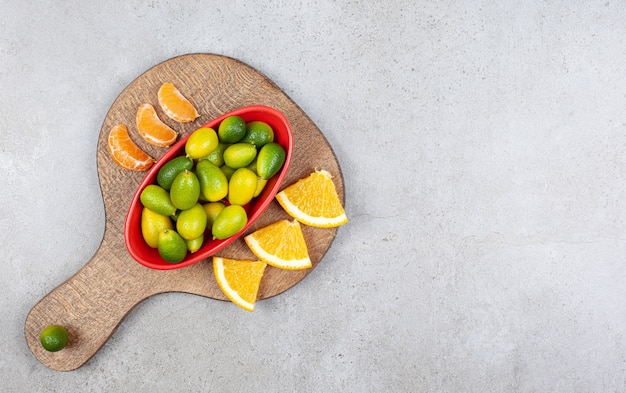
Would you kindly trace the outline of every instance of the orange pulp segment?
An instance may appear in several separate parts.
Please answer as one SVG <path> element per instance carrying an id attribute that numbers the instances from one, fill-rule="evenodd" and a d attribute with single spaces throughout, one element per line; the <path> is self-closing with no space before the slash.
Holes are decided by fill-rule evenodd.
<path id="1" fill-rule="evenodd" d="M 309 268 L 312 266 L 307 247 L 299 222 L 295 220 L 291 221 L 285 220 L 280 220 L 256 231 L 245 237 L 244 239 L 249 248 L 258 258 L 272 266 L 283 269 L 290 270 L 297 270 Z"/>
<path id="2" fill-rule="evenodd" d="M 158 92 L 158 100 L 161 107 L 165 114 L 172 119 L 179 122 L 190 122 L 196 119 L 199 115 L 197 111 L 191 102 L 183 96 L 173 83 L 167 82 L 168 83 L 163 83 Z"/>
<path id="3" fill-rule="evenodd" d="M 123 124 L 116 124 L 111 130 L 108 137 L 108 143 L 107 148 L 114 162 L 121 167 L 125 169 L 141 171 L 146 170 L 154 164 L 155 160 L 133 142 L 128 133 L 127 127 Z"/>
<path id="4" fill-rule="evenodd" d="M 287 187 L 276 195 L 276 199 L 286 212 L 291 216 L 304 224 L 309 226 L 327 228 L 340 226 L 348 222 L 348 220 L 332 179 L 332 175 L 327 170 L 317 170 L 307 177 L 302 179 Z"/>
<path id="5" fill-rule="evenodd" d="M 213 257 L 214 274 L 217 282 L 225 295 L 234 303 L 240 307 L 250 312 L 253 311 L 261 281 L 266 267 L 266 263 L 261 261 L 243 260 L 238 260 L 219 257 Z"/>
<path id="6" fill-rule="evenodd" d="M 177 132 L 161 121 L 154 108 L 151 104 L 143 104 L 138 107 L 136 118 L 136 125 L 141 136 L 149 143 L 161 147 L 165 147 L 169 146 L 175 142 L 177 137 Z"/>

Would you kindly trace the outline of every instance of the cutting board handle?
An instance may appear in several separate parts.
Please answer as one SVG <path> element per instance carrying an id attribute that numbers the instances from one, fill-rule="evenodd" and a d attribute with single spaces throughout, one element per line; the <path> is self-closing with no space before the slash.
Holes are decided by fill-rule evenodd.
<path id="1" fill-rule="evenodd" d="M 123 263 L 103 243 L 90 261 L 73 276 L 42 298 L 30 311 L 25 321 L 25 332 L 27 344 L 36 358 L 49 368 L 61 371 L 69 371 L 78 368 L 90 359 L 105 343 L 128 313 L 140 302 L 151 295 L 149 282 L 137 285 L 136 274 L 125 274 L 123 267 L 128 264 Z M 40 344 L 39 333 L 50 324 L 57 324 L 67 328 L 69 335 L 69 342 L 65 348 L 57 352 L 48 352 Z M 142 268 L 135 263 L 131 269 Z"/>

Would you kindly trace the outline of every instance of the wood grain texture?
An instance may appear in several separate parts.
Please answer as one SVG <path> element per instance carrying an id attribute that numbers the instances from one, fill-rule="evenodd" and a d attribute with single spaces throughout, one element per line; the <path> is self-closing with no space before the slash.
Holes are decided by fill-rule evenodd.
<path id="1" fill-rule="evenodd" d="M 108 133 L 116 123 L 127 124 L 132 139 L 156 159 L 165 153 L 165 148 L 151 146 L 140 138 L 135 125 L 135 113 L 140 104 L 147 102 L 154 105 L 160 117 L 183 136 L 216 117 L 240 107 L 257 104 L 270 106 L 284 113 L 293 128 L 294 146 L 292 162 L 283 184 L 282 189 L 317 169 L 327 169 L 333 176 L 340 198 L 344 198 L 343 180 L 339 165 L 330 145 L 315 124 L 292 100 L 264 75 L 238 60 L 213 54 L 190 54 L 171 59 L 157 65 L 141 75 L 122 91 L 106 115 L 98 140 L 97 159 L 98 174 L 104 202 L 106 222 L 103 240 L 95 255 L 77 273 L 40 300 L 29 313 L 25 322 L 25 335 L 28 346 L 37 359 L 51 369 L 67 371 L 80 367 L 92 357 L 111 335 L 124 318 L 138 303 L 155 294 L 167 292 L 184 292 L 220 300 L 226 300 L 214 279 L 211 260 L 207 259 L 186 268 L 164 271 L 146 268 L 132 259 L 125 246 L 123 233 L 125 217 L 133 195 L 146 172 L 124 171 L 113 163 L 106 148 Z M 281 270 L 268 266 L 262 281 L 258 297 L 264 299 L 280 294 L 297 284 L 315 268 L 329 248 L 338 228 L 322 229 L 302 226 L 313 265 L 311 269 L 296 271 Z M 201 115 L 195 122 L 183 124 L 168 119 L 158 107 L 157 92 L 161 84 L 172 81 L 195 106 Z M 48 324 L 58 324 L 68 327 L 71 342 L 60 352 L 51 353 L 44 350 L 39 343 L 39 334 Z M 274 200 L 271 205 L 247 233 L 281 219 L 291 219 Z M 255 258 L 241 238 L 217 254 L 231 258 Z M 233 305 L 233 312 L 243 312 Z"/>

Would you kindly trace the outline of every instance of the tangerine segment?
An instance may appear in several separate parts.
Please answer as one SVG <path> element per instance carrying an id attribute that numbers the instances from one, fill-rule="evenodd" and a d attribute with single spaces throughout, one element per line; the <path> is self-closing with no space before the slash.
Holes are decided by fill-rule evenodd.
<path id="1" fill-rule="evenodd" d="M 319 170 L 287 187 L 276 195 L 276 199 L 287 213 L 304 224 L 309 226 L 327 228 L 339 226 L 349 222 L 338 195 L 330 173 L 325 170 Z"/>
<path id="2" fill-rule="evenodd" d="M 150 168 L 154 164 L 155 160 L 134 143 L 128 134 L 127 127 L 123 124 L 116 124 L 111 130 L 109 134 L 107 148 L 114 162 L 124 169 L 142 171 Z"/>
<path id="3" fill-rule="evenodd" d="M 226 296 L 234 303 L 247 311 L 252 312 L 257 298 L 258 291 L 263 274 L 267 264 L 262 261 L 242 260 L 238 260 L 219 257 L 213 257 L 213 264 L 215 277 L 218 284 Z"/>
<path id="4" fill-rule="evenodd" d="M 161 121 L 152 105 L 147 103 L 139 106 L 136 116 L 136 125 L 141 136 L 149 143 L 161 147 L 166 147 L 172 145 L 176 140 L 177 136 L 177 132 Z"/>
<path id="5" fill-rule="evenodd" d="M 291 221 L 285 220 L 281 220 L 260 229 L 245 237 L 244 239 L 249 248 L 258 258 L 272 266 L 282 269 L 291 270 L 299 270 L 309 268 L 312 266 L 307 247 L 299 222 L 295 220 Z"/>
<path id="6" fill-rule="evenodd" d="M 163 83 L 158 92 L 158 100 L 161 107 L 165 114 L 172 119 L 179 122 L 190 122 L 196 119 L 199 115 L 192 103 L 180 93 L 173 83 L 166 82 L 168 83 Z"/>

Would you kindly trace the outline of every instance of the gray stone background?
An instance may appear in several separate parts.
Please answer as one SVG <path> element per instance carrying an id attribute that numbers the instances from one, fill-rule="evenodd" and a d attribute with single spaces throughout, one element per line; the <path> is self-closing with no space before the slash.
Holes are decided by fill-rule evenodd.
<path id="1" fill-rule="evenodd" d="M 374 2 L 340 1 L 257 2 L 145 1 L 61 2 L 0 0 L 0 212 L 1 289 L 0 390 L 10 392 L 387 392 L 626 392 L 626 201 L 626 1 L 404 1 Z M 118 94 L 143 71 L 171 57 L 197 52 L 223 54 L 244 61 L 272 79 L 313 119 L 333 146 L 344 174 L 350 223 L 342 228 L 323 262 L 301 283 L 282 295 L 260 302 L 252 315 L 228 303 L 186 294 L 165 294 L 148 299 L 131 312 L 104 347 L 84 367 L 72 372 L 52 372 L 32 357 L 23 337 L 24 319 L 34 303 L 86 264 L 101 243 L 105 220 L 96 167 L 97 138 L 106 113 Z"/>

